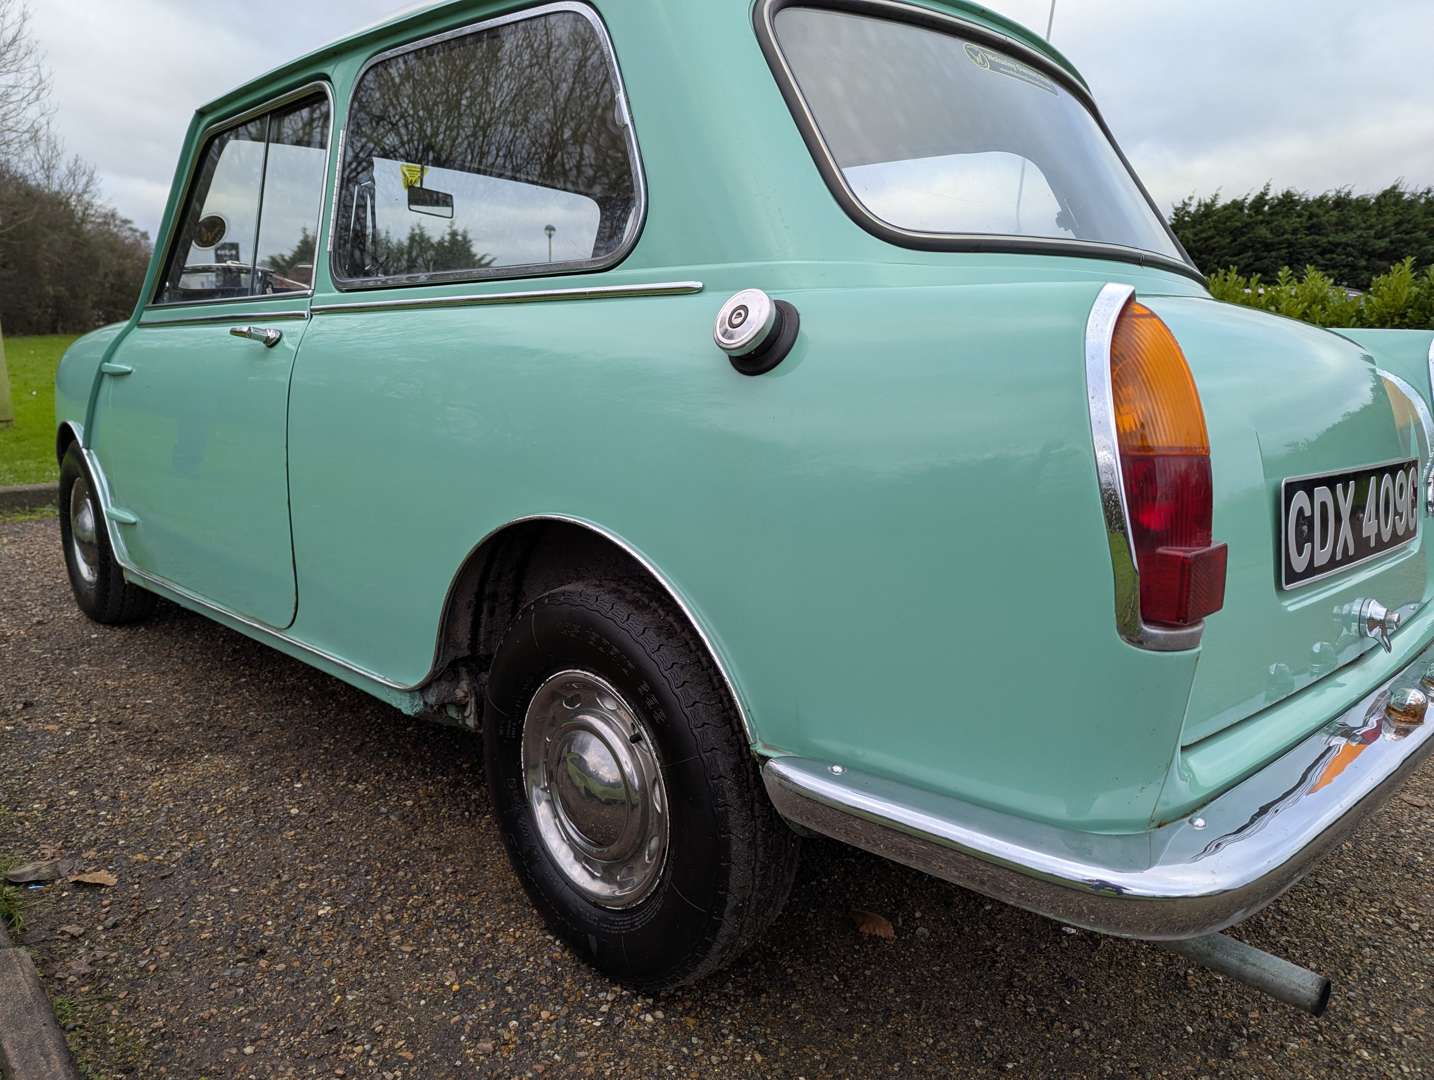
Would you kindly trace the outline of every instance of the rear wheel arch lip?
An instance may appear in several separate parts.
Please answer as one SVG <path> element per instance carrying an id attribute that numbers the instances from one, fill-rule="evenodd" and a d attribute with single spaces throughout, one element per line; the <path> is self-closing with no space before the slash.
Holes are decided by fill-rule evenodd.
<path id="1" fill-rule="evenodd" d="M 447 588 L 436 633 L 433 659 L 429 672 L 420 685 L 426 684 L 438 675 L 450 658 L 453 625 L 459 614 L 458 606 L 468 585 L 465 579 L 474 571 L 502 538 L 523 525 L 549 523 L 568 525 L 587 531 L 633 560 L 671 601 L 684 621 L 690 626 L 715 666 L 740 719 L 743 733 L 751 747 L 761 745 L 752 724 L 748 706 L 732 674 L 730 662 L 718 646 L 714 635 L 698 614 L 693 604 L 647 554 L 616 531 L 588 519 L 563 513 L 544 512 L 524 515 L 510 519 L 491 529 L 469 550 L 453 575 Z M 481 590 L 481 578 L 474 584 Z"/>

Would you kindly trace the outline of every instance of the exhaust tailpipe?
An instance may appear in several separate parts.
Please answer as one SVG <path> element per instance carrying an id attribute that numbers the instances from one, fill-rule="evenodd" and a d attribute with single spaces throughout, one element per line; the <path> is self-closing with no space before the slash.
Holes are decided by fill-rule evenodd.
<path id="1" fill-rule="evenodd" d="M 1325 1013 L 1333 986 L 1327 977 L 1221 933 L 1214 933 L 1188 939 L 1153 942 L 1317 1017 Z"/>

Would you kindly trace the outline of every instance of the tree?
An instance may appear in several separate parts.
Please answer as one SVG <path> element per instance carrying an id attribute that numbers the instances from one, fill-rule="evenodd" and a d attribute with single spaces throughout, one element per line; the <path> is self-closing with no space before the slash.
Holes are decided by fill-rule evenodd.
<path id="1" fill-rule="evenodd" d="M 49 87 L 48 78 L 29 30 L 29 13 L 20 0 L 0 0 L 0 161 L 12 160 L 39 136 L 48 118 L 43 110 Z M 3 325 L 0 325 L 0 427 L 9 427 L 15 421 L 4 348 Z M 0 235 L 7 228 L 7 222 L 0 217 Z"/>
<path id="2" fill-rule="evenodd" d="M 1289 190 L 1274 194 L 1269 184 L 1257 192 L 1227 200 L 1218 195 L 1187 198 L 1174 208 L 1170 223 L 1197 265 L 1210 274 L 1232 268 L 1243 274 L 1272 279 L 1282 267 L 1317 266 L 1341 286 L 1367 290 L 1375 278 L 1406 257 L 1412 257 L 1417 268 L 1434 265 L 1434 189 L 1412 189 L 1396 184 L 1374 194 L 1356 194 L 1346 188 L 1315 195 Z"/>

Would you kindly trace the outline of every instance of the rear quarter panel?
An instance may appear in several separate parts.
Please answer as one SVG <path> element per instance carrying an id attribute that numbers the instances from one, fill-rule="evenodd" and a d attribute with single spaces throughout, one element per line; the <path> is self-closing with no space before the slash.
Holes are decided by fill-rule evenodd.
<path id="1" fill-rule="evenodd" d="M 300 609 L 293 633 L 362 667 L 413 683 L 427 675 L 445 593 L 456 569 L 479 539 L 511 519 L 551 513 L 580 517 L 617 535 L 660 568 L 705 624 L 747 705 L 759 750 L 827 759 L 1035 818 L 1095 829 L 1140 829 L 1148 820 L 1177 746 L 1195 656 L 1141 652 L 1121 642 L 1114 629 L 1110 558 L 1097 491 L 1083 374 L 1083 327 L 1100 283 L 787 290 L 803 317 L 795 353 L 767 377 L 740 377 L 711 343 L 711 323 L 726 291 L 683 297 L 316 315 L 305 339 L 292 385 L 291 484 Z"/>

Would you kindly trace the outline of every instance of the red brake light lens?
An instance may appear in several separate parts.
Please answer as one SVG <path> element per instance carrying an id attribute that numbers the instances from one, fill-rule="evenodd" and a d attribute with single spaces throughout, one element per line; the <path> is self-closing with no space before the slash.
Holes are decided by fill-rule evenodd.
<path id="1" fill-rule="evenodd" d="M 1173 335 L 1156 314 L 1139 303 L 1129 302 L 1116 324 L 1111 353 L 1111 380 L 1120 462 L 1132 542 L 1140 578 L 1140 606 L 1143 621 L 1155 625 L 1189 626 L 1223 607 L 1227 545 L 1212 543 L 1213 494 L 1208 437 L 1202 408 L 1190 369 Z"/>

